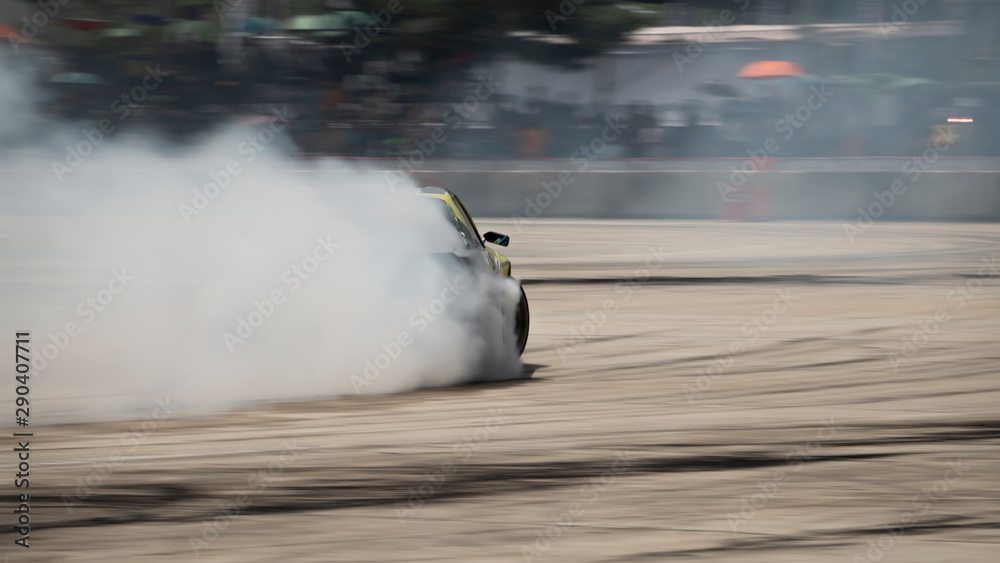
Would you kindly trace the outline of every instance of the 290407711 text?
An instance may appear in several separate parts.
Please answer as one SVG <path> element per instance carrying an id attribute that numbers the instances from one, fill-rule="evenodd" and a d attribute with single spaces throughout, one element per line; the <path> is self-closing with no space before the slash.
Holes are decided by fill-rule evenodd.
<path id="1" fill-rule="evenodd" d="M 17 533 L 14 543 L 25 548 L 29 548 L 30 526 L 30 510 L 29 477 L 30 439 L 34 433 L 24 430 L 30 426 L 29 387 L 30 351 L 28 347 L 30 340 L 30 333 L 26 331 L 15 333 L 15 423 L 23 430 L 12 433 L 16 443 L 14 450 L 17 460 L 15 466 L 14 485 L 18 489 L 15 500 L 16 507 L 13 511 L 15 518 L 14 528 Z"/>

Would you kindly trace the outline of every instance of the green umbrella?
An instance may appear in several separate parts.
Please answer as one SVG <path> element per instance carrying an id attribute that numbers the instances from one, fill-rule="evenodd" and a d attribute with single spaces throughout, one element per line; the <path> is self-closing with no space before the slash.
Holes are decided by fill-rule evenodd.
<path id="1" fill-rule="evenodd" d="M 326 15 L 304 15 L 290 18 L 282 23 L 282 28 L 289 31 L 316 31 L 328 29 L 328 19 Z"/>
<path id="2" fill-rule="evenodd" d="M 296 16 L 284 21 L 281 26 L 284 30 L 302 32 L 331 32 L 335 33 L 350 29 L 353 25 L 363 25 L 371 19 L 362 13 L 354 11 L 339 11 L 318 15 L 312 15 Z"/>
<path id="3" fill-rule="evenodd" d="M 136 37 L 142 35 L 142 30 L 135 26 L 128 25 L 115 28 L 110 28 L 103 30 L 99 33 L 99 38 L 119 38 Z"/>

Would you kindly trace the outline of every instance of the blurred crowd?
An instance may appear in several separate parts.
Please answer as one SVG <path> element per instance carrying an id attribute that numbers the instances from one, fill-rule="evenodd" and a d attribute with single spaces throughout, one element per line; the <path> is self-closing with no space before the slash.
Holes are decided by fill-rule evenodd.
<path id="1" fill-rule="evenodd" d="M 896 156 L 916 154 L 935 141 L 946 140 L 953 155 L 1000 156 L 1000 137 L 991 133 L 1000 126 L 999 85 L 988 72 L 960 80 L 937 80 L 871 71 L 829 76 L 789 75 L 769 80 L 702 84 L 684 99 L 623 104 L 597 104 L 493 92 L 469 106 L 468 97 L 487 68 L 460 52 L 431 61 L 419 51 L 383 52 L 373 43 L 360 61 L 349 62 L 343 48 L 343 31 L 325 39 L 301 33 L 281 33 L 262 22 L 260 31 L 237 34 L 238 41 L 188 25 L 154 43 L 134 31 L 88 30 L 104 34 L 99 40 L 59 46 L 31 39 L 2 46 L 8 56 L 31 68 L 39 90 L 40 119 L 70 121 L 85 129 L 111 118 L 119 136 L 154 131 L 181 143 L 228 120 L 251 120 L 285 107 L 294 117 L 288 129 L 303 154 L 360 157 L 391 157 L 408 154 L 442 127 L 449 140 L 434 147 L 434 158 L 566 158 L 601 135 L 609 115 L 624 124 L 622 135 L 602 150 L 601 158 L 745 157 L 748 150 L 774 138 L 774 156 L 829 157 Z M 814 107 L 805 105 L 812 92 L 832 92 Z M 31 128 L 40 136 L 45 128 Z"/>

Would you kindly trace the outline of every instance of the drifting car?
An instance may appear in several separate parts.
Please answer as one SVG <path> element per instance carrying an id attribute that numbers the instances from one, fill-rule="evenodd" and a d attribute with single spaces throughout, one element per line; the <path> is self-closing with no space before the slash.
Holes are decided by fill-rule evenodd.
<path id="1" fill-rule="evenodd" d="M 509 236 L 490 231 L 481 236 L 470 214 L 457 196 L 448 190 L 431 186 L 423 186 L 418 193 L 422 196 L 443 201 L 443 210 L 447 218 L 455 227 L 473 258 L 482 260 L 490 271 L 503 278 L 508 278 L 517 282 L 516 291 L 519 295 L 515 295 L 504 301 L 515 304 L 512 310 L 503 310 L 505 323 L 512 321 L 518 355 L 522 354 L 526 346 L 529 330 L 529 309 L 526 295 L 519 281 L 511 276 L 511 264 L 509 260 L 493 248 L 486 246 L 487 243 L 505 247 L 509 244 Z M 505 329 L 505 334 L 512 332 Z"/>

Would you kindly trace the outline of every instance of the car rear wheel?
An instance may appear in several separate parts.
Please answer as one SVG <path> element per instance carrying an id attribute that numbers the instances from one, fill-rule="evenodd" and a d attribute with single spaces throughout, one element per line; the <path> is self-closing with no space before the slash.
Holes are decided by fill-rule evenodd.
<path id="1" fill-rule="evenodd" d="M 527 342 L 529 330 L 530 319 L 528 301 L 522 286 L 520 289 L 520 299 L 518 303 L 515 318 L 515 331 L 517 339 L 517 344 L 519 355 L 523 354 Z"/>

